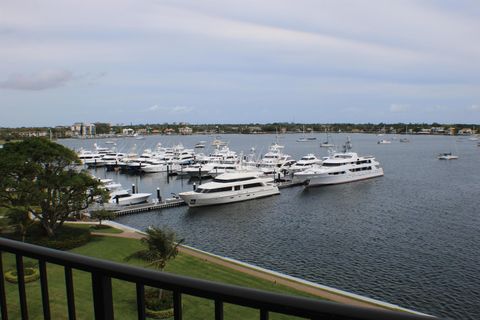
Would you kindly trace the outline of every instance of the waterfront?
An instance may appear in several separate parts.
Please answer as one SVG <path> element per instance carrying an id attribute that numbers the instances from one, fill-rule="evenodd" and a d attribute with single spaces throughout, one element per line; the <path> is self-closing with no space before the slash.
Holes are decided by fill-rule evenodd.
<path id="1" fill-rule="evenodd" d="M 480 157 L 480 148 L 468 141 L 458 142 L 456 137 L 434 136 L 414 136 L 411 143 L 393 143 L 389 145 L 376 145 L 376 135 L 351 135 L 355 152 L 375 155 L 385 169 L 385 177 L 349 184 L 310 189 L 299 187 L 283 190 L 280 196 L 240 203 L 199 209 L 175 208 L 123 217 L 118 222 L 142 229 L 150 225 L 167 225 L 175 229 L 188 244 L 197 248 L 326 285 L 440 316 L 457 319 L 477 319 L 480 315 L 477 306 L 480 302 L 480 268 L 476 242 L 480 228 L 478 213 L 480 180 L 476 171 Z M 168 184 L 164 173 L 140 177 L 106 173 L 100 168 L 94 173 L 100 177 L 112 177 L 128 188 L 133 182 L 144 192 L 153 192 L 160 186 L 163 196 L 193 188 L 186 180 L 172 179 Z M 137 143 L 138 151 L 161 142 L 166 146 L 179 141 L 190 147 L 200 140 L 214 139 L 206 136 L 149 136 L 145 140 L 123 139 L 116 142 L 125 152 Z M 232 150 L 247 152 L 254 145 L 261 154 L 275 139 L 274 135 L 229 135 L 222 138 L 229 140 Z M 297 135 L 286 135 L 278 141 L 286 146 L 285 151 L 296 158 L 311 152 L 326 155 L 317 145 L 324 137 L 319 133 L 317 142 L 296 143 Z M 94 140 L 61 140 L 63 144 L 75 148 L 83 145 L 88 148 L 93 147 Z M 439 161 L 436 157 L 439 152 L 456 152 L 461 158 L 456 161 Z M 346 135 L 334 135 L 334 143 L 343 143 Z"/>

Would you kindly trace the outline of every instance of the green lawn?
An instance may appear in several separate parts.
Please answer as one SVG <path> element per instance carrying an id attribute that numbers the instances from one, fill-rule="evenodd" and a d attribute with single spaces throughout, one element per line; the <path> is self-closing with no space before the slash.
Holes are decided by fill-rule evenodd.
<path id="1" fill-rule="evenodd" d="M 307 297 L 310 295 L 260 279 L 180 253 L 175 260 L 169 262 L 166 271 L 177 274 L 186 275 L 198 278 L 260 289 L 276 292 L 293 294 Z M 80 254 L 125 263 L 124 258 L 141 247 L 139 240 L 105 237 L 95 237 L 86 245 L 71 251 Z M 67 319 L 65 291 L 64 273 L 62 267 L 56 265 L 48 264 L 49 290 L 53 319 Z M 126 282 L 113 280 L 113 289 L 115 314 L 118 319 L 136 319 L 136 308 L 135 285 Z M 75 299 L 78 319 L 93 319 L 93 310 L 90 274 L 74 270 Z M 212 319 L 214 310 L 212 301 L 184 295 L 183 300 L 184 319 Z M 39 281 L 27 284 L 27 297 L 31 319 L 43 319 L 42 312 Z M 241 307 L 225 305 L 225 319 L 258 319 L 258 311 Z M 18 289 L 16 284 L 6 283 L 6 287 L 9 315 L 11 319 L 19 319 Z M 14 256 L 4 253 L 4 269 L 7 270 L 14 267 Z M 295 318 L 279 315 L 272 315 L 271 319 L 293 319 Z M 128 263 L 142 267 L 144 262 L 132 260 Z"/>

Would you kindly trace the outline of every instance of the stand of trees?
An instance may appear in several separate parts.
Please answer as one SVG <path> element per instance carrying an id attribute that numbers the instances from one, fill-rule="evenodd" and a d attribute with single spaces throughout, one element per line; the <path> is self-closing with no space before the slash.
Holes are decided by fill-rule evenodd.
<path id="1" fill-rule="evenodd" d="M 0 151 L 0 207 L 8 208 L 10 213 L 19 215 L 19 220 L 27 214 L 38 221 L 45 233 L 50 237 L 55 236 L 56 231 L 61 227 L 67 218 L 87 208 L 96 199 L 106 197 L 106 193 L 100 186 L 100 182 L 85 172 L 76 170 L 80 160 L 72 150 L 46 139 L 38 138 L 29 138 L 21 142 L 5 144 Z"/>

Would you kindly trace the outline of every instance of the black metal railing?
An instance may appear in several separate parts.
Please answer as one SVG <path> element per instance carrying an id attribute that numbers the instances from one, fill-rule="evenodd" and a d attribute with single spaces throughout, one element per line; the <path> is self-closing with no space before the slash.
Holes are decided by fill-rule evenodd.
<path id="1" fill-rule="evenodd" d="M 2 320 L 8 320 L 8 309 L 4 279 L 2 253 L 7 252 L 15 255 L 20 305 L 20 312 L 22 319 L 28 319 L 28 306 L 25 288 L 23 258 L 26 257 L 38 260 L 43 311 L 44 319 L 51 319 L 49 295 L 47 276 L 47 263 L 59 265 L 64 267 L 68 315 L 68 319 L 75 319 L 76 316 L 72 270 L 81 270 L 91 274 L 93 297 L 93 308 L 95 319 L 114 319 L 114 313 L 112 291 L 112 279 L 118 279 L 136 284 L 136 292 L 138 319 L 145 319 L 144 287 L 148 286 L 166 289 L 173 291 L 174 307 L 174 320 L 182 320 L 182 295 L 189 295 L 212 300 L 214 304 L 214 314 L 216 320 L 223 319 L 224 303 L 253 308 L 259 310 L 259 319 L 266 320 L 271 312 L 311 319 L 330 319 L 345 320 L 349 319 L 396 320 L 433 319 L 430 317 L 370 308 L 363 308 L 305 298 L 284 295 L 190 278 L 93 258 L 33 245 L 11 240 L 0 238 L 0 304 Z"/>

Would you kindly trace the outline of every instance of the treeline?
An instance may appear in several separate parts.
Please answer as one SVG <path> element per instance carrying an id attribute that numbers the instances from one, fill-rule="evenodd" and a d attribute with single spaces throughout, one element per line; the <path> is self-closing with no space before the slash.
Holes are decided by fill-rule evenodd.
<path id="1" fill-rule="evenodd" d="M 180 133 L 182 128 L 188 127 L 191 128 L 193 133 L 206 134 L 237 133 L 243 134 L 262 133 L 285 133 L 308 132 L 323 132 L 327 130 L 331 132 L 351 132 L 374 133 L 420 133 L 418 132 L 437 134 L 465 134 L 478 133 L 479 124 L 464 124 L 420 123 L 307 123 L 295 123 L 278 122 L 265 124 L 259 123 L 237 124 L 197 124 L 175 123 L 151 124 L 111 125 L 107 123 L 95 123 L 95 129 L 96 135 L 122 134 L 124 129 L 129 128 L 142 134 L 175 134 Z M 10 128 L 0 128 L 0 141 L 7 141 L 26 138 L 24 137 L 50 137 L 54 139 L 61 138 L 67 138 L 72 136 L 71 126 L 57 126 L 55 127 L 32 127 Z"/>

